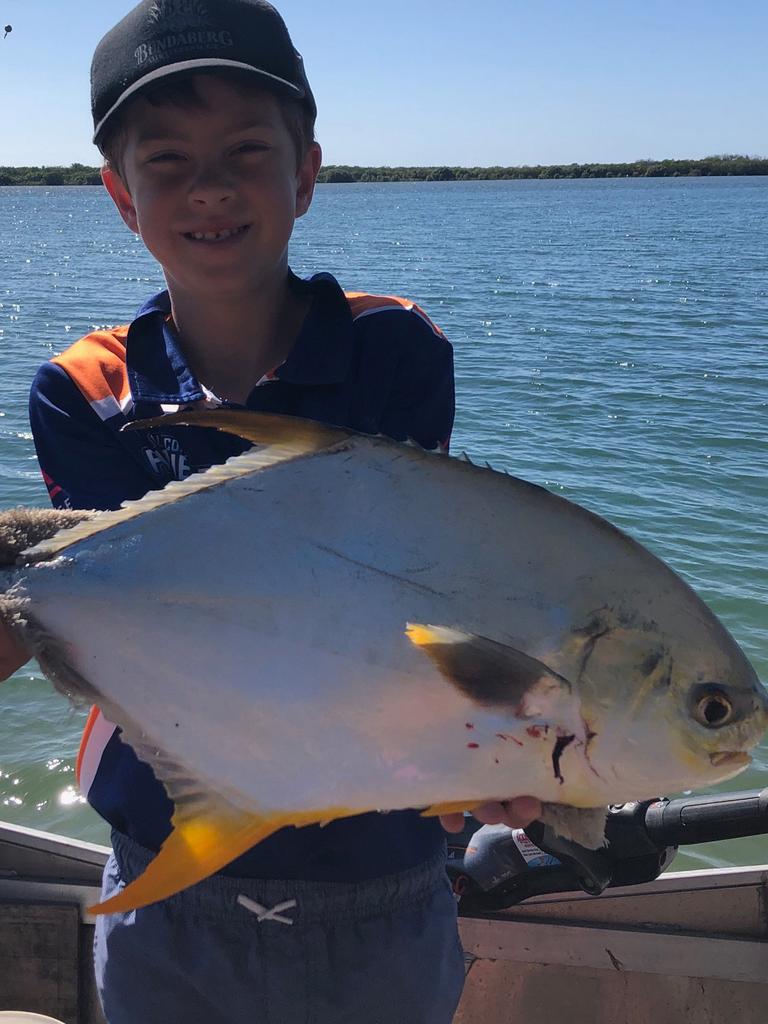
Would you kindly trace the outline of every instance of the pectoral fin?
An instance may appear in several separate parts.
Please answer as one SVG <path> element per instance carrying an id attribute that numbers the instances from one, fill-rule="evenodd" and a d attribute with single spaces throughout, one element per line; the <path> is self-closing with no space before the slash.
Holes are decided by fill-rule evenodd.
<path id="1" fill-rule="evenodd" d="M 214 809 L 195 816 L 182 810 L 174 815 L 172 832 L 155 858 L 141 875 L 115 896 L 89 909 L 92 914 L 127 912 L 165 899 L 207 878 L 258 843 L 282 828 L 289 826 L 306 826 L 357 813 L 339 807 L 304 813 L 288 813 L 259 817 L 243 812 L 237 812 L 228 805 L 226 812 Z"/>
<path id="2" fill-rule="evenodd" d="M 480 706 L 502 708 L 520 718 L 532 718 L 546 715 L 557 702 L 570 697 L 572 688 L 569 682 L 539 661 L 516 649 L 483 637 L 440 626 L 409 624 L 406 633 L 411 642 L 427 654 L 447 680 L 471 700 Z"/>

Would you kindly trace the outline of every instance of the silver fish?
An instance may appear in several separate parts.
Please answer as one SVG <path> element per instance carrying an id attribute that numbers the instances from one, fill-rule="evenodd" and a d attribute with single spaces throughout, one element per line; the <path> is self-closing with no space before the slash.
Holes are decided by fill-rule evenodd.
<path id="1" fill-rule="evenodd" d="M 53 683 L 76 700 L 95 702 L 153 768 L 176 803 L 172 834 L 145 874 L 98 911 L 123 910 L 152 903 L 205 877 L 275 830 L 369 811 L 418 807 L 431 815 L 521 793 L 544 800 L 548 819 L 563 833 L 597 846 L 606 805 L 713 784 L 741 772 L 768 724 L 767 696 L 739 646 L 691 589 L 659 559 L 601 518 L 533 484 L 419 448 L 285 417 L 219 410 L 168 415 L 154 425 L 210 426 L 237 433 L 263 446 L 115 511 L 92 516 L 23 553 L 0 602 L 0 614 L 18 628 Z M 25 532 L 10 515 L 0 534 L 18 532 L 10 547 L 23 548 Z"/>

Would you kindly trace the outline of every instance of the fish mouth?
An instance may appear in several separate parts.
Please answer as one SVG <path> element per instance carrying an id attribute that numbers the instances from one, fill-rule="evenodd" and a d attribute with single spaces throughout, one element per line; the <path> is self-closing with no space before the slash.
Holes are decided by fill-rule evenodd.
<path id="1" fill-rule="evenodd" d="M 742 751 L 740 752 L 721 752 L 710 754 L 709 758 L 712 765 L 717 768 L 723 767 L 742 768 L 746 767 L 752 763 L 752 759 L 750 755 Z"/>

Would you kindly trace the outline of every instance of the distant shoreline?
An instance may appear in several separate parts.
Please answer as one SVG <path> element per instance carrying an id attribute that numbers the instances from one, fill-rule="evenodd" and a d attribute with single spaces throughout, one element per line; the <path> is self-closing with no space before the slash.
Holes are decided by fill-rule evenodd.
<path id="1" fill-rule="evenodd" d="M 320 170 L 318 183 L 348 183 L 434 181 L 608 178 L 738 176 L 768 175 L 768 158 L 733 155 L 721 155 L 695 160 L 645 160 L 626 163 L 595 163 L 500 167 L 423 166 L 419 167 L 369 167 L 345 165 L 327 165 Z M 101 181 L 98 168 L 75 163 L 68 167 L 0 167 L 0 186 L 52 186 L 99 185 Z"/>

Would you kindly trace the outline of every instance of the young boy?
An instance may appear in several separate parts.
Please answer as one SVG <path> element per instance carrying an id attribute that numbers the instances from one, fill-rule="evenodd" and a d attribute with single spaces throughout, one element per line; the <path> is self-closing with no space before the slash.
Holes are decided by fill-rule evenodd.
<path id="1" fill-rule="evenodd" d="M 173 428 L 121 433 L 124 423 L 190 407 L 235 406 L 290 414 L 446 449 L 454 416 L 451 348 L 442 334 L 410 301 L 344 292 L 328 273 L 300 281 L 289 269 L 287 251 L 294 223 L 310 206 L 322 152 L 314 139 L 315 104 L 301 61 L 276 10 L 261 0 L 143 0 L 98 45 L 91 70 L 95 141 L 104 155 L 103 181 L 126 225 L 140 236 L 163 268 L 168 289 L 146 302 L 130 325 L 88 335 L 40 369 L 32 389 L 30 415 L 40 464 L 54 506 L 108 509 L 240 453 L 247 443 L 211 430 Z M 319 828 L 283 829 L 206 882 L 145 910 L 98 919 L 95 950 L 97 982 L 109 1024 L 209 1024 L 253 1021 L 378 1024 L 449 1024 L 463 986 L 463 969 L 452 898 L 444 871 L 444 841 L 439 822 L 406 812 L 364 815 Z M 169 834 L 172 806 L 163 788 L 97 708 L 88 721 L 78 762 L 80 789 L 112 826 L 114 853 L 104 873 L 104 899 L 140 873 Z M 537 802 L 524 798 L 478 809 L 482 820 L 524 824 L 538 813 Z M 26 656 L 7 639 L 0 646 L 0 670 L 7 676 Z M 455 829 L 462 819 L 450 815 L 442 824 Z"/>

